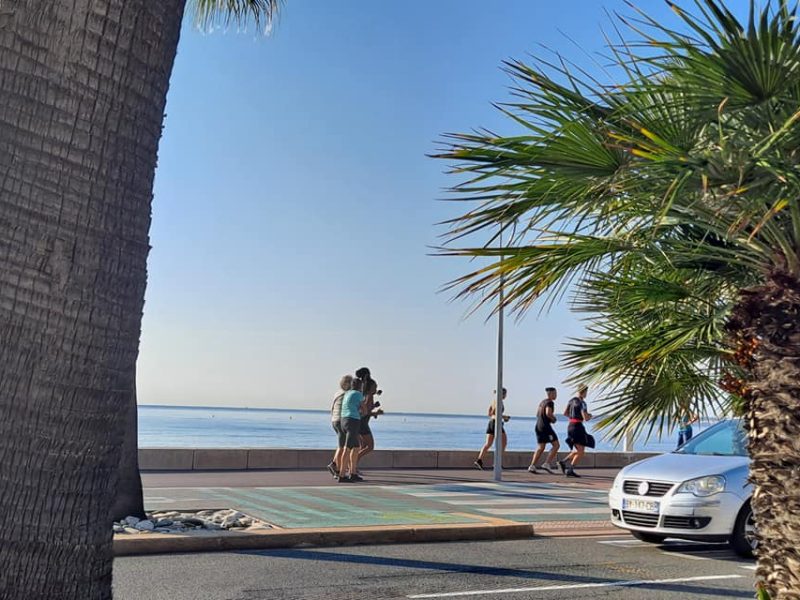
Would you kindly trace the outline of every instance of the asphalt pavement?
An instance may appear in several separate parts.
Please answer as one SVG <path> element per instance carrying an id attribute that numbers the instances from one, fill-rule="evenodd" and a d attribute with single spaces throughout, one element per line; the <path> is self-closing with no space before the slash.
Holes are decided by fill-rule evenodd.
<path id="1" fill-rule="evenodd" d="M 753 562 L 740 559 L 724 546 L 670 541 L 663 545 L 648 545 L 623 535 L 603 538 L 537 538 L 522 541 L 480 542 L 295 549 L 204 554 L 127 557 L 115 559 L 114 583 L 116 600 L 334 600 L 452 598 L 564 599 L 587 598 L 676 599 L 695 598 L 753 598 Z"/>

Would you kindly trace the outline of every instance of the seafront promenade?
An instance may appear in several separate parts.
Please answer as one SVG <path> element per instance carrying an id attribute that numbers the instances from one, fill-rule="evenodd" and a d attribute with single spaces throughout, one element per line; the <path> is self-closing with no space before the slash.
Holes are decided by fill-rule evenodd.
<path id="1" fill-rule="evenodd" d="M 207 531 L 182 534 L 116 535 L 115 550 L 118 555 L 189 551 L 291 547 L 302 545 L 328 546 L 332 545 L 531 538 L 537 536 L 609 535 L 615 532 L 607 517 L 607 494 L 618 468 L 582 468 L 580 479 L 566 479 L 562 474 L 530 474 L 523 468 L 504 468 L 502 483 L 493 481 L 491 470 L 480 471 L 474 468 L 378 468 L 365 465 L 363 483 L 337 483 L 323 468 L 307 469 L 142 471 L 147 511 L 189 511 L 234 509 L 270 525 L 269 529 L 243 532 Z"/>

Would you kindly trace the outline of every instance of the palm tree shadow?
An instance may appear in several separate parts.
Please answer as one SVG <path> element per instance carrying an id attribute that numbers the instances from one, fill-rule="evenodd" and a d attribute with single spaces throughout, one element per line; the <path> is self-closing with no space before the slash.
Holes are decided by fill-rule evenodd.
<path id="1" fill-rule="evenodd" d="M 574 574 L 565 574 L 536 570 L 496 567 L 458 563 L 441 562 L 403 558 L 373 556 L 357 554 L 341 554 L 331 551 L 304 549 L 281 549 L 279 550 L 245 551 L 236 552 L 240 554 L 297 560 L 320 561 L 435 571 L 458 574 L 471 574 L 533 580 L 569 584 L 610 583 L 624 581 L 619 579 L 585 576 Z M 713 588 L 701 587 L 688 583 L 651 583 L 634 586 L 640 588 L 681 593 L 725 598 L 753 598 L 753 592 L 723 588 L 717 585 Z"/>

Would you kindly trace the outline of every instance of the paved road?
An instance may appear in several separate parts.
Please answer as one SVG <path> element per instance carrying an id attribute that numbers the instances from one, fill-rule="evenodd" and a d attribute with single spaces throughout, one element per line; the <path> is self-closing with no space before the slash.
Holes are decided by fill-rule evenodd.
<path id="1" fill-rule="evenodd" d="M 606 538 L 537 539 L 521 541 L 379 546 L 333 549 L 302 549 L 249 552 L 118 558 L 115 562 L 115 599 L 120 600 L 336 600 L 444 598 L 530 599 L 621 598 L 660 600 L 695 598 L 753 598 L 753 563 L 740 560 L 724 547 L 670 541 L 662 546 L 647 545 L 628 537 Z"/>

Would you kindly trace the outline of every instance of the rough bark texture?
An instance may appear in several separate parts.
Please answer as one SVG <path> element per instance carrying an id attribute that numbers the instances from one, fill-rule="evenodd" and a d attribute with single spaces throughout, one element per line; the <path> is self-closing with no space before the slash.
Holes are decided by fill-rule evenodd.
<path id="1" fill-rule="evenodd" d="M 751 465 L 751 479 L 756 487 L 752 502 L 759 535 L 757 579 L 774 600 L 800 599 L 800 437 L 800 281 L 784 274 L 777 274 L 766 286 L 744 292 L 731 326 L 753 340 L 747 419 Z"/>
<path id="2" fill-rule="evenodd" d="M 131 401 L 145 285 L 153 179 L 168 82 L 178 42 L 184 0 L 0 0 L 0 600 L 111 598 L 111 508 L 119 464 L 124 418 Z"/>
<path id="3" fill-rule="evenodd" d="M 142 519 L 146 517 L 144 508 L 142 483 L 138 462 L 138 414 L 134 371 L 134 380 L 133 391 L 127 403 L 124 418 L 121 454 L 118 472 L 118 479 L 111 514 L 112 519 L 116 521 L 121 520 L 128 516 L 134 516 Z"/>

